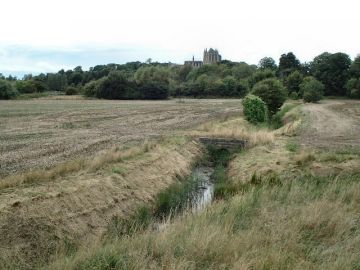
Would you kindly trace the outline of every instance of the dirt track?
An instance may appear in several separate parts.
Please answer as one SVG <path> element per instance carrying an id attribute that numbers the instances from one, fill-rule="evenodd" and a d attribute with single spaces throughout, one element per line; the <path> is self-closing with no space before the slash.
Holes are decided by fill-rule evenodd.
<path id="1" fill-rule="evenodd" d="M 308 104 L 304 105 L 303 110 L 307 118 L 306 125 L 300 135 L 300 142 L 305 145 L 319 148 L 339 150 L 340 149 L 360 148 L 360 101 L 340 100 L 327 100 L 322 102 L 319 104 Z"/>

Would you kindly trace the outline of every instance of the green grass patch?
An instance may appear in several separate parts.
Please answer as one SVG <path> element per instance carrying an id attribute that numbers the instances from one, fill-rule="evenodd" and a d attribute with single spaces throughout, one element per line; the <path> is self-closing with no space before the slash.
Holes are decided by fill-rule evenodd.
<path id="1" fill-rule="evenodd" d="M 45 97 L 50 96 L 55 94 L 52 92 L 42 92 L 40 93 L 35 93 L 21 94 L 16 97 L 17 100 L 27 100 L 37 98 Z"/>
<path id="2" fill-rule="evenodd" d="M 285 104 L 277 113 L 272 116 L 268 125 L 270 128 L 277 129 L 283 126 L 284 125 L 283 120 L 284 117 L 286 113 L 287 113 L 299 105 L 299 103 L 288 103 L 290 104 Z"/>
<path id="3" fill-rule="evenodd" d="M 80 270 L 85 270 L 94 269 L 99 270 L 126 269 L 130 269 L 129 266 L 128 258 L 125 256 L 118 256 L 120 255 L 116 253 L 114 253 L 110 250 L 104 250 L 103 252 L 95 254 L 95 256 L 91 257 L 92 258 L 85 261 L 83 261 L 76 266 L 75 269 Z"/>
<path id="4" fill-rule="evenodd" d="M 191 207 L 192 201 L 194 197 L 196 192 L 198 192 L 199 179 L 196 176 L 192 175 L 184 180 L 179 179 L 179 181 L 158 194 L 155 201 L 155 208 L 154 213 L 155 217 L 162 219 L 166 217 L 183 211 Z"/>
<path id="5" fill-rule="evenodd" d="M 149 207 L 144 205 L 145 206 L 139 206 L 133 215 L 128 219 L 121 218 L 115 215 L 110 222 L 104 239 L 111 240 L 121 237 L 126 236 L 130 236 L 137 232 L 141 231 L 149 227 L 155 220 L 154 214 L 153 213 L 153 209 Z"/>
<path id="6" fill-rule="evenodd" d="M 127 169 L 123 167 L 114 167 L 112 170 L 113 173 L 121 175 L 125 175 L 127 173 Z"/>
<path id="7" fill-rule="evenodd" d="M 239 149 L 234 149 L 230 151 L 226 149 L 221 149 L 212 147 L 208 147 L 209 158 L 210 162 L 212 162 L 214 166 L 214 172 L 212 178 L 215 184 L 214 187 L 214 199 L 227 199 L 239 192 L 242 188 L 240 185 L 236 185 L 228 180 L 227 170 L 228 164 L 233 157 L 235 153 L 238 153 Z"/>
<path id="8" fill-rule="evenodd" d="M 300 146 L 298 143 L 294 142 L 290 142 L 286 144 L 286 149 L 291 152 L 297 152 L 299 150 Z"/>

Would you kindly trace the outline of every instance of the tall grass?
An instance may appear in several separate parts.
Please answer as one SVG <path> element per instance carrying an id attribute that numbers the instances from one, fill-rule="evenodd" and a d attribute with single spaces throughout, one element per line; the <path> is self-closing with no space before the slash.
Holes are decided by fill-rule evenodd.
<path id="1" fill-rule="evenodd" d="M 197 175 L 192 174 L 184 178 L 179 177 L 176 182 L 172 184 L 156 195 L 153 206 L 141 206 L 131 220 L 129 224 L 127 220 L 114 220 L 115 228 L 122 227 L 126 228 L 120 230 L 120 234 L 125 234 L 138 229 L 142 229 L 147 226 L 154 220 L 163 220 L 189 209 L 193 206 L 194 200 L 196 200 L 196 195 L 199 191 L 200 180 Z M 212 147 L 210 146 L 194 167 L 201 166 L 211 166 L 216 167 L 211 178 L 215 183 L 215 194 L 218 198 L 226 196 L 231 183 L 227 183 L 226 168 L 235 150 L 231 151 L 225 149 Z"/>
<path id="2" fill-rule="evenodd" d="M 295 103 L 288 103 L 290 104 L 285 104 L 281 109 L 280 111 L 273 115 L 270 121 L 270 127 L 274 128 L 272 129 L 277 129 L 283 126 L 284 124 L 283 119 L 285 115 L 297 106 L 299 105 Z"/>
<path id="3" fill-rule="evenodd" d="M 219 137 L 222 138 L 233 138 L 237 139 L 246 140 L 249 147 L 253 146 L 258 145 L 270 144 L 274 142 L 275 138 L 274 133 L 267 129 L 259 129 L 252 126 L 247 125 L 243 119 L 234 119 L 224 123 L 209 123 L 202 126 L 196 131 L 190 133 L 197 136 Z"/>
<path id="4" fill-rule="evenodd" d="M 163 219 L 167 217 L 172 214 L 175 214 L 191 207 L 192 201 L 199 185 L 199 179 L 193 175 L 189 177 L 184 181 L 180 181 L 170 186 L 165 190 L 157 195 L 155 201 L 155 207 L 154 214 L 157 218 L 161 218 Z"/>
<path id="5" fill-rule="evenodd" d="M 264 179 L 248 184 L 248 190 L 227 200 L 219 201 L 206 211 L 196 215 L 190 214 L 177 219 L 163 231 L 148 231 L 128 237 L 121 238 L 111 243 L 84 252 L 69 260 L 62 260 L 53 265 L 50 269 L 355 269 L 359 266 L 360 234 L 358 212 L 360 205 L 360 174 L 341 176 L 319 177 L 308 176 L 293 180 L 275 182 Z"/>
<path id="6" fill-rule="evenodd" d="M 212 176 L 214 183 L 214 198 L 218 200 L 218 199 L 222 199 L 227 198 L 235 194 L 237 189 L 228 179 L 227 170 L 228 165 L 230 161 L 233 157 L 235 152 L 241 151 L 239 149 L 235 149 L 231 150 L 211 147 L 208 148 L 209 156 L 209 160 L 213 163 L 214 167 L 214 172 Z"/>

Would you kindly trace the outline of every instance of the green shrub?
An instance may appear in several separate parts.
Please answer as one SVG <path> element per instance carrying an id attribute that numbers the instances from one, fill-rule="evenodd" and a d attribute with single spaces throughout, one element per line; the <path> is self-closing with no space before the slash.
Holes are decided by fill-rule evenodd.
<path id="1" fill-rule="evenodd" d="M 300 89 L 301 93 L 303 93 L 303 98 L 305 102 L 317 102 L 322 99 L 324 91 L 324 85 L 319 81 L 313 77 L 306 77 L 303 82 L 302 84 L 301 82 Z"/>
<path id="2" fill-rule="evenodd" d="M 65 94 L 68 95 L 74 95 L 78 94 L 78 88 L 77 88 L 73 86 L 68 86 L 65 90 Z"/>
<path id="3" fill-rule="evenodd" d="M 347 96 L 351 98 L 360 98 L 360 79 L 352 78 L 347 82 L 346 86 L 347 92 Z"/>
<path id="4" fill-rule="evenodd" d="M 249 122 L 254 123 L 258 123 L 266 121 L 267 115 L 267 108 L 265 102 L 261 100 L 261 98 L 254 95 L 249 94 L 244 98 L 242 102 L 244 115 Z"/>
<path id="5" fill-rule="evenodd" d="M 18 92 L 21 93 L 33 93 L 37 92 L 35 85 L 30 82 L 32 81 L 17 81 L 15 85 Z"/>
<path id="6" fill-rule="evenodd" d="M 5 80 L 0 80 L 0 99 L 10 99 L 15 98 L 18 94 L 17 90 L 15 89 L 14 89 L 13 85 L 9 82 Z"/>
<path id="7" fill-rule="evenodd" d="M 108 76 L 107 76 L 95 81 L 92 81 L 86 84 L 83 89 L 83 95 L 90 97 L 94 97 L 108 99 L 164 99 L 168 98 L 169 94 L 169 84 L 164 83 L 160 81 L 140 81 L 138 84 L 128 79 L 123 71 L 111 71 Z"/>
<path id="8" fill-rule="evenodd" d="M 16 88 L 19 93 L 27 94 L 34 93 L 39 93 L 44 92 L 49 90 L 48 86 L 44 83 L 39 81 L 33 80 L 22 80 L 16 82 Z"/>
<path id="9" fill-rule="evenodd" d="M 96 80 L 91 81 L 84 86 L 84 95 L 88 97 L 98 97 L 99 85 L 103 79 L 100 79 L 95 81 Z"/>
<path id="10" fill-rule="evenodd" d="M 167 99 L 169 95 L 169 88 L 166 84 L 158 82 L 149 82 L 141 85 L 139 88 L 140 93 L 135 93 L 136 95 L 140 95 L 140 98 L 153 100 L 162 99 Z M 139 98 L 139 97 L 134 96 L 134 98 Z"/>
<path id="11" fill-rule="evenodd" d="M 139 94 L 137 90 L 134 86 L 127 78 L 125 72 L 121 71 L 111 71 L 108 76 L 103 78 L 100 82 L 98 87 L 98 91 L 96 93 L 98 98 L 111 99 L 135 99 L 139 98 Z"/>
<path id="12" fill-rule="evenodd" d="M 300 84 L 302 83 L 303 79 L 303 75 L 297 70 L 293 72 L 284 80 L 285 87 L 286 86 L 289 93 L 293 95 L 296 94 L 298 94 L 300 90 Z"/>
<path id="13" fill-rule="evenodd" d="M 293 92 L 289 94 L 289 98 L 293 100 L 298 100 L 299 99 L 299 95 L 295 92 Z"/>
<path id="14" fill-rule="evenodd" d="M 352 89 L 350 93 L 350 96 L 349 97 L 354 99 L 357 98 L 357 99 L 360 98 L 360 89 Z"/>
<path id="15" fill-rule="evenodd" d="M 252 74 L 251 77 L 248 78 L 248 82 L 250 86 L 251 87 L 252 87 L 257 83 L 263 80 L 270 78 L 275 78 L 276 76 L 275 71 L 274 71 L 270 69 L 265 69 L 263 70 L 259 70 Z"/>
<path id="16" fill-rule="evenodd" d="M 269 78 L 256 83 L 251 92 L 251 94 L 255 95 L 259 97 L 266 103 L 268 110 L 271 115 L 275 114 L 281 107 L 285 101 L 287 96 L 287 93 L 285 88 L 281 82 L 277 79 L 273 78 Z"/>

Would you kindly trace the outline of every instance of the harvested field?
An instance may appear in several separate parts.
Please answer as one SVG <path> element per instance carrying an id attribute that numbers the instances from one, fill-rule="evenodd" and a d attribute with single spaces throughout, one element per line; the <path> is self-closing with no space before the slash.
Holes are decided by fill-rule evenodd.
<path id="1" fill-rule="evenodd" d="M 360 148 L 360 102 L 355 100 L 327 100 L 322 102 L 319 104 L 308 104 L 304 105 L 303 109 L 307 116 L 307 124 L 301 133 L 300 140 L 301 143 L 307 146 L 327 149 Z"/>
<path id="2" fill-rule="evenodd" d="M 185 100 L 181 103 L 177 100 L 159 101 L 120 101 L 86 100 L 75 97 L 70 99 L 67 97 L 58 99 L 51 98 L 17 101 L 0 101 L 0 177 L 2 177 L 36 168 L 50 168 L 57 164 L 77 157 L 88 156 L 100 150 L 114 146 L 176 132 L 218 117 L 241 113 L 240 100 Z"/>

